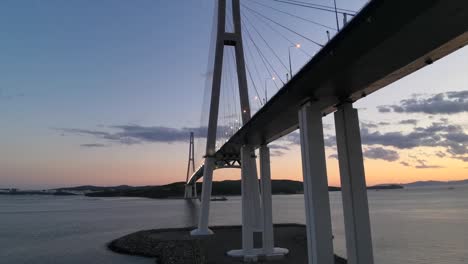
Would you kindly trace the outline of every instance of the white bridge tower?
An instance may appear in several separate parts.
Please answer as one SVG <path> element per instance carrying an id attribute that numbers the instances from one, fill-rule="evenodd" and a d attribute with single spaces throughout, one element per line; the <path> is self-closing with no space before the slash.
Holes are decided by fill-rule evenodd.
<path id="1" fill-rule="evenodd" d="M 194 133 L 190 131 L 189 150 L 189 155 L 187 169 L 186 179 L 186 183 L 188 182 L 190 176 L 195 172 L 194 147 Z M 186 184 L 185 186 L 185 193 L 184 198 L 186 199 L 190 199 L 197 198 L 197 195 L 196 182 L 192 183 L 194 184 Z"/>
<path id="2" fill-rule="evenodd" d="M 244 126 L 251 118 L 242 36 L 240 6 L 239 0 L 232 0 L 232 15 L 234 28 L 232 32 L 226 32 L 226 0 L 218 0 L 217 23 L 215 53 L 208 127 L 207 142 L 203 176 L 203 184 L 201 198 L 202 202 L 197 229 L 192 231 L 191 235 L 209 235 L 214 233 L 208 227 L 213 171 L 221 167 L 231 167 L 233 163 L 226 162 L 217 165 L 218 158 L 225 159 L 225 157 L 215 157 L 216 151 L 216 141 L 218 116 L 220 97 L 221 81 L 225 46 L 234 46 L 235 54 L 242 120 Z M 287 249 L 273 248 L 273 232 L 271 202 L 271 189 L 269 163 L 269 152 L 266 146 L 261 150 L 262 172 L 262 198 L 260 194 L 255 152 L 251 146 L 242 146 L 240 157 L 235 158 L 237 162 L 241 164 L 242 196 L 242 249 L 229 251 L 228 256 L 241 257 L 248 261 L 257 259 L 259 255 L 268 256 L 280 256 L 287 253 Z M 253 237 L 255 232 L 263 232 L 262 248 L 254 248 Z"/>

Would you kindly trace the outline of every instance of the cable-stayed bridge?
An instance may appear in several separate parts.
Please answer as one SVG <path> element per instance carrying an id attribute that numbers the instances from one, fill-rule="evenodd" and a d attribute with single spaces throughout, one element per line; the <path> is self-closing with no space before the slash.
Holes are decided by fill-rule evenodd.
<path id="1" fill-rule="evenodd" d="M 345 222 L 348 263 L 373 263 L 371 235 L 358 117 L 352 103 L 428 65 L 466 45 L 468 38 L 468 2 L 460 0 L 452 1 L 435 0 L 393 1 L 375 0 L 370 2 L 359 12 L 347 9 L 295 0 L 231 0 L 218 0 L 215 19 L 212 67 L 208 84 L 210 100 L 207 126 L 208 132 L 204 164 L 186 181 L 189 189 L 203 176 L 202 204 L 198 228 L 191 234 L 206 235 L 211 233 L 208 227 L 209 206 L 213 170 L 221 168 L 242 168 L 242 209 L 243 239 L 242 249 L 229 252 L 232 256 L 243 256 L 245 260 L 254 260 L 259 256 L 273 256 L 285 254 L 287 250 L 274 247 L 271 213 L 271 194 L 268 144 L 299 128 L 303 167 L 309 263 L 333 263 L 333 249 L 323 136 L 322 117 L 334 112 Z M 301 32 L 301 28 L 288 25 L 272 17 L 273 12 L 322 28 L 322 40 L 316 40 Z M 288 6 L 328 13 L 336 26 L 307 18 L 303 13 L 291 11 Z M 291 59 L 292 51 L 301 52 L 307 63 L 293 75 Z M 266 36 L 274 36 L 286 43 L 287 59 L 279 54 L 275 44 Z M 253 232 L 263 232 L 263 244 L 261 249 L 253 247 Z M 261 189 L 258 184 L 255 149 L 259 149 Z"/>

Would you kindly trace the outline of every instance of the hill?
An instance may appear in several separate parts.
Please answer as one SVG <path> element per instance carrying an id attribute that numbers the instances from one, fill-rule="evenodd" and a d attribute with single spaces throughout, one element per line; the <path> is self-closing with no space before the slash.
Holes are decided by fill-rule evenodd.
<path id="1" fill-rule="evenodd" d="M 185 188 L 183 182 L 177 182 L 171 184 L 159 186 L 130 187 L 126 188 L 104 187 L 97 187 L 95 192 L 90 192 L 86 194 L 86 196 L 95 197 L 136 197 L 159 198 L 179 198 L 183 197 Z M 241 195 L 241 180 L 227 180 L 225 181 L 213 182 L 212 195 L 214 196 L 218 196 Z M 286 180 L 272 180 L 272 194 L 296 194 L 303 193 L 303 183 L 298 181 Z M 340 187 L 329 187 L 329 191 L 339 191 Z M 197 183 L 197 189 L 200 194 L 202 187 L 202 183 Z M 72 190 L 67 188 L 63 188 L 63 190 Z"/>
<path id="2" fill-rule="evenodd" d="M 88 185 L 84 185 L 82 186 L 70 187 L 60 188 L 54 189 L 57 190 L 63 190 L 81 192 L 94 192 L 99 191 L 118 190 L 126 190 L 132 188 L 139 188 L 126 185 L 122 185 L 116 186 L 107 187 Z"/>
<path id="3" fill-rule="evenodd" d="M 384 190 L 399 189 L 403 189 L 404 187 L 404 186 L 396 184 L 381 184 L 383 185 L 378 185 L 367 187 L 368 190 Z"/>
<path id="4" fill-rule="evenodd" d="M 438 186 L 457 185 L 464 185 L 468 184 L 468 179 L 464 180 L 452 181 L 420 181 L 404 184 L 404 186 L 409 187 L 429 187 L 433 186 L 434 187 Z"/>

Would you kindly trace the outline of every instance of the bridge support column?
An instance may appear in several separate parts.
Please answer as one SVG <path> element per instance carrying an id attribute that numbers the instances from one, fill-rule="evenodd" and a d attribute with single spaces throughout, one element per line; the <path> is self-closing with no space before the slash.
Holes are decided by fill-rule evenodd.
<path id="1" fill-rule="evenodd" d="M 200 212 L 198 225 L 197 229 L 191 231 L 191 235 L 195 236 L 206 235 L 210 235 L 214 233 L 208 228 L 209 214 L 211 197 L 213 172 L 215 163 L 215 157 L 206 157 L 204 166 L 203 189 L 202 187 L 201 202 L 202 202 Z"/>
<path id="2" fill-rule="evenodd" d="M 319 109 L 313 109 L 310 103 L 306 103 L 299 111 L 299 117 L 300 137 L 302 158 L 304 189 L 305 209 L 306 213 L 308 260 L 308 264 L 334 264 L 334 257 L 332 237 L 332 230 L 329 197 L 323 134 L 322 115 Z"/>
<path id="3" fill-rule="evenodd" d="M 192 191 L 192 189 L 190 185 L 188 184 L 186 184 L 185 187 L 185 191 L 184 198 L 187 199 L 191 199 L 192 197 L 191 189 Z"/>
<path id="4" fill-rule="evenodd" d="M 186 184 L 185 187 L 185 194 L 184 198 L 187 199 L 192 199 L 197 198 L 197 195 L 196 182 L 193 184 Z"/>
<path id="5" fill-rule="evenodd" d="M 262 238 L 263 253 L 267 258 L 276 257 L 280 257 L 286 255 L 289 251 L 283 248 L 275 248 L 274 245 L 273 219 L 272 216 L 272 200 L 271 181 L 270 158 L 270 153 L 269 148 L 265 145 L 260 146 L 260 164 L 261 186 L 262 207 L 263 211 L 263 234 Z"/>
<path id="6" fill-rule="evenodd" d="M 334 114 L 335 120 L 337 144 L 339 163 L 341 182 L 344 216 L 346 240 L 348 263 L 353 264 L 373 264 L 373 255 L 371 233 L 368 203 L 363 160 L 359 124 L 359 120 L 357 110 L 353 108 L 351 103 L 346 103 L 338 107 L 338 111 Z"/>
<path id="7" fill-rule="evenodd" d="M 192 186 L 192 198 L 197 198 L 198 196 L 197 189 L 197 185 L 196 180 Z"/>
<path id="8" fill-rule="evenodd" d="M 250 205 L 253 211 L 253 224 L 255 232 L 263 232 L 263 212 L 262 208 L 260 191 L 259 180 L 257 170 L 257 166 L 255 153 L 252 149 L 250 163 L 251 161 L 251 167 L 250 172 L 248 177 L 249 181 L 248 184 L 252 187 L 251 194 L 252 192 L 253 201 Z"/>
<path id="9" fill-rule="evenodd" d="M 261 249 L 254 248 L 254 231 L 262 231 L 262 223 L 260 201 L 259 186 L 256 168 L 255 155 L 252 146 L 243 146 L 241 149 L 241 177 L 242 199 L 242 249 L 238 250 L 231 250 L 227 252 L 228 255 L 234 257 L 242 257 L 246 261 L 256 261 L 258 257 L 262 252 Z"/>

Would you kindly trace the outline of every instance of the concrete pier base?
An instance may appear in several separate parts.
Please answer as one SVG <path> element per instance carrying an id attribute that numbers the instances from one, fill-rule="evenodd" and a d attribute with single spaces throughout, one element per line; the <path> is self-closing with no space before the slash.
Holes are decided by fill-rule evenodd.
<path id="1" fill-rule="evenodd" d="M 201 264 L 217 263 L 228 264 L 238 264 L 243 262 L 253 262 L 281 264 L 286 264 L 307 263 L 307 243 L 306 226 L 298 224 L 274 224 L 274 241 L 277 246 L 271 254 L 266 254 L 259 249 L 260 245 L 257 245 L 252 254 L 246 257 L 242 255 L 241 250 L 230 250 L 233 248 L 240 249 L 242 244 L 242 237 L 241 226 L 217 226 L 211 227 L 215 234 L 208 236 L 190 236 L 188 232 L 189 228 L 165 229 L 148 230 L 136 232 L 117 239 L 109 243 L 109 248 L 113 251 L 124 254 L 137 255 L 157 258 L 159 263 L 184 264 L 190 264 L 194 263 Z M 334 264 L 346 264 L 346 260 L 336 255 Z"/>

